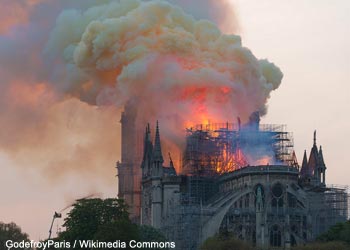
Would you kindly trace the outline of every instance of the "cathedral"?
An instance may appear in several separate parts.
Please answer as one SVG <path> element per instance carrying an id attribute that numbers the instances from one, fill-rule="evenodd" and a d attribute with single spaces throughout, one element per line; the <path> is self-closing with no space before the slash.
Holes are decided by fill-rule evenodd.
<path id="1" fill-rule="evenodd" d="M 186 146 L 182 155 L 181 167 L 176 168 L 169 152 L 169 164 L 165 164 L 162 148 L 160 125 L 157 121 L 154 135 L 152 135 L 150 124 L 146 125 L 141 146 L 139 145 L 135 128 L 135 113 L 132 107 L 126 107 L 121 119 L 122 127 L 122 159 L 117 164 L 119 183 L 119 197 L 124 198 L 129 206 L 132 220 L 143 225 L 150 225 L 161 230 L 169 241 L 174 241 L 177 249 L 185 250 L 196 249 L 209 237 L 221 232 L 228 232 L 260 249 L 288 249 L 296 245 L 303 244 L 314 239 L 334 224 L 348 219 L 348 193 L 346 187 L 326 185 L 326 165 L 324 161 L 322 147 L 317 145 L 315 130 L 313 144 L 309 155 L 305 150 L 301 168 L 299 165 L 293 149 L 293 139 L 291 133 L 285 131 L 285 126 L 279 125 L 260 124 L 259 113 L 253 113 L 247 124 L 242 125 L 239 119 L 234 123 L 210 124 L 200 125 L 187 129 Z"/>

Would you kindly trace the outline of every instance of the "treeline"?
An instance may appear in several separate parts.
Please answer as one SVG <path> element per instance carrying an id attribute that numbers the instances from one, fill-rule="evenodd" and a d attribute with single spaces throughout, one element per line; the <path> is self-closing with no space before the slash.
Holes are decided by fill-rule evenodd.
<path id="1" fill-rule="evenodd" d="M 68 214 L 64 221 L 65 231 L 61 232 L 54 240 L 58 242 L 70 242 L 71 247 L 76 240 L 84 241 L 115 242 L 117 241 L 126 243 L 126 249 L 130 249 L 129 244 L 130 241 L 145 242 L 143 241 L 165 242 L 167 241 L 163 234 L 154 228 L 149 226 L 141 226 L 131 222 L 129 218 L 129 214 L 127 210 L 127 206 L 122 199 L 108 198 L 110 199 L 85 199 L 77 200 L 72 209 Z M 82 249 L 86 247 L 76 244 L 75 249 Z"/>
<path id="2" fill-rule="evenodd" d="M 69 242 L 71 247 L 76 240 L 111 242 L 119 241 L 127 243 L 125 249 L 131 249 L 128 244 L 131 240 L 139 242 L 166 242 L 167 240 L 161 232 L 149 226 L 140 226 L 130 222 L 127 206 L 122 199 L 82 199 L 76 201 L 64 221 L 65 230 L 52 240 L 56 242 Z M 315 242 L 308 243 L 304 245 L 295 246 L 291 250 L 350 250 L 350 221 L 339 223 L 330 228 L 327 232 L 319 236 Z M 235 238 L 234 235 L 227 233 L 221 233 L 207 239 L 200 248 L 200 250 L 258 250 L 248 243 Z M 8 250 L 4 243 L 8 240 L 17 241 L 29 241 L 28 235 L 22 231 L 15 223 L 9 223 L 7 224 L 0 222 L 0 250 Z M 79 245 L 74 249 L 82 249 Z"/>
<path id="3" fill-rule="evenodd" d="M 350 221 L 348 221 L 343 223 L 339 223 L 330 228 L 327 232 L 319 236 L 314 242 L 310 242 L 306 244 L 293 247 L 292 246 L 292 250 L 350 250 Z M 221 233 L 207 239 L 201 246 L 200 250 L 261 250 L 254 247 L 250 244 L 241 240 L 237 239 L 233 234 L 227 233 Z"/>
<path id="4" fill-rule="evenodd" d="M 318 237 L 316 241 L 301 246 L 297 246 L 292 249 L 295 250 L 350 250 L 350 220 L 343 223 L 339 223 L 333 226 L 326 232 Z"/>
<path id="5" fill-rule="evenodd" d="M 109 198 L 111 199 L 83 199 L 77 200 L 65 219 L 63 225 L 65 230 L 59 233 L 57 237 L 50 239 L 50 243 L 57 242 L 54 246 L 45 249 L 63 249 L 72 248 L 76 240 L 82 242 L 94 241 L 105 242 L 115 242 L 117 241 L 126 243 L 126 249 L 131 249 L 128 244 L 132 240 L 138 242 L 166 242 L 167 240 L 161 232 L 150 226 L 141 226 L 131 222 L 129 216 L 125 202 L 121 199 Z M 22 232 L 20 228 L 15 223 L 6 224 L 0 222 L 0 250 L 8 250 L 5 244 L 8 239 L 14 242 L 29 241 L 28 235 Z M 78 244 L 73 249 L 89 249 L 90 247 Z M 48 243 L 48 239 L 41 242 Z M 62 247 L 57 247 L 58 244 L 62 244 Z M 146 248 L 149 249 L 156 249 L 154 248 Z"/>

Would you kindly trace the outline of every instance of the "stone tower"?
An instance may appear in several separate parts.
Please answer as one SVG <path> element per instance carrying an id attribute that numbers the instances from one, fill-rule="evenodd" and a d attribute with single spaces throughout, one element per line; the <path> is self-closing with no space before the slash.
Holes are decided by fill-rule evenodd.
<path id="1" fill-rule="evenodd" d="M 162 183 L 162 178 L 164 177 L 163 166 L 164 161 L 162 153 L 158 121 L 157 121 L 154 145 L 151 140 L 149 123 L 147 126 L 144 141 L 144 153 L 142 162 L 141 166 L 142 170 L 142 192 L 144 196 L 142 198 L 142 207 L 141 224 L 151 225 L 156 228 L 161 228 L 162 218 L 163 196 L 163 190 L 162 190 L 164 183 Z"/>
<path id="2" fill-rule="evenodd" d="M 141 179 L 141 169 L 140 167 L 141 161 L 138 142 L 139 136 L 137 129 L 136 122 L 137 111 L 136 106 L 131 100 L 125 106 L 125 108 L 121 116 L 121 162 L 117 162 L 118 176 L 118 197 L 123 198 L 129 207 L 129 211 L 132 221 L 139 223 L 140 214 L 141 186 L 140 187 Z"/>
<path id="3" fill-rule="evenodd" d="M 151 172 L 152 188 L 152 226 L 156 228 L 161 228 L 162 203 L 162 186 L 161 179 L 163 176 L 163 164 L 164 162 L 161 148 L 159 131 L 158 120 L 157 122 L 155 140 L 152 161 L 152 168 Z"/>
<path id="4" fill-rule="evenodd" d="M 307 185 L 320 186 L 325 186 L 326 184 L 326 167 L 324 161 L 322 149 L 321 145 L 319 149 L 317 148 L 316 139 L 316 130 L 314 133 L 314 139 L 313 146 L 311 149 L 310 155 L 308 160 L 307 161 L 306 150 L 304 153 L 303 161 L 301 170 L 300 174 L 302 183 Z"/>

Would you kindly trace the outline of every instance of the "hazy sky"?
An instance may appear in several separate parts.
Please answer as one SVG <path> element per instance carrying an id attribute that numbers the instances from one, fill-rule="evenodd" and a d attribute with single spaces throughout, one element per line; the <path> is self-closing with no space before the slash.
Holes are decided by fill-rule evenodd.
<path id="1" fill-rule="evenodd" d="M 270 96 L 268 113 L 261 121 L 265 123 L 287 124 L 288 130 L 293 132 L 296 152 L 300 163 L 304 148 L 309 154 L 312 144 L 313 131 L 317 128 L 317 144 L 322 145 L 327 169 L 327 183 L 350 185 L 350 167 L 347 162 L 348 146 L 350 139 L 349 119 L 350 107 L 350 88 L 349 84 L 350 74 L 350 15 L 350 1 L 312 0 L 308 1 L 300 0 L 291 1 L 271 0 L 267 1 L 251 0 L 234 0 L 235 14 L 239 24 L 239 33 L 242 37 L 243 45 L 251 49 L 257 58 L 267 58 L 280 67 L 284 74 L 282 85 Z M 62 180 L 49 182 L 28 162 L 28 166 L 14 167 L 16 163 L 4 152 L 0 152 L 0 221 L 8 222 L 13 221 L 20 225 L 33 239 L 46 238 L 53 213 L 63 208 L 75 199 L 91 193 L 102 193 L 102 197 L 115 195 L 117 184 L 114 177 L 114 161 L 107 168 L 109 173 L 105 179 L 88 177 L 84 174 L 74 173 Z M 3 23 L 14 22 L 8 17 L 3 17 L 0 32 L 9 27 Z M 225 29 L 229 30 L 237 25 L 232 26 L 226 23 Z M 112 132 L 111 137 L 116 136 L 117 132 Z"/>
<path id="2" fill-rule="evenodd" d="M 279 66 L 284 74 L 283 82 L 278 90 L 273 93 L 269 102 L 269 112 L 262 122 L 269 123 L 280 123 L 287 124 L 289 130 L 293 132 L 295 147 L 299 162 L 301 162 L 304 148 L 309 153 L 312 145 L 313 131 L 317 129 L 317 143 L 323 147 L 324 156 L 327 167 L 327 179 L 329 183 L 350 185 L 350 167 L 347 160 L 350 138 L 350 121 L 349 117 L 350 111 L 350 16 L 350 1 L 331 1 L 327 0 L 313 1 L 280 1 L 276 0 L 264 1 L 235 1 L 244 45 L 248 47 L 260 58 L 268 58 Z"/>

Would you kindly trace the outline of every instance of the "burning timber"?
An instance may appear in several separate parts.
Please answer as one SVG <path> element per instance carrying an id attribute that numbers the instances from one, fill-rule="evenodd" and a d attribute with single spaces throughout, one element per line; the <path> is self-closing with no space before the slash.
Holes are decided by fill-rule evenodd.
<path id="1" fill-rule="evenodd" d="M 187 129 L 187 142 L 186 149 L 184 153 L 183 162 L 184 173 L 188 175 L 201 175 L 206 176 L 216 174 L 222 174 L 234 171 L 252 165 L 266 165 L 279 163 L 297 167 L 296 157 L 293 153 L 293 139 L 291 134 L 284 131 L 286 126 L 278 125 L 261 125 L 257 127 L 249 125 L 242 127 L 238 124 L 230 123 L 216 124 L 199 125 L 194 128 Z"/>
<path id="2" fill-rule="evenodd" d="M 234 123 L 208 124 L 195 126 L 187 129 L 186 144 L 183 154 L 181 166 L 176 169 L 169 153 L 169 164 L 165 165 L 161 145 L 160 129 L 157 121 L 154 139 L 152 139 L 150 125 L 146 126 L 143 147 L 143 155 L 138 158 L 135 135 L 129 132 L 133 130 L 132 114 L 126 110 L 122 117 L 122 162 L 117 163 L 119 182 L 119 196 L 125 198 L 130 207 L 130 211 L 134 220 L 142 224 L 151 225 L 162 230 L 170 240 L 176 242 L 176 249 L 196 249 L 207 238 L 219 232 L 231 232 L 237 237 L 249 242 L 261 249 L 286 249 L 312 240 L 337 222 L 345 221 L 349 214 L 349 202 L 348 187 L 326 185 L 326 166 L 324 161 L 322 148 L 317 146 L 315 131 L 313 145 L 308 157 L 305 151 L 301 167 L 298 163 L 293 148 L 293 136 L 281 125 L 262 125 L 258 113 L 254 113 L 247 124 L 242 125 L 239 119 Z"/>

